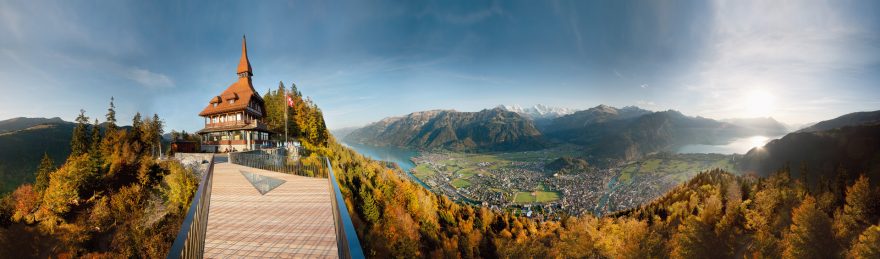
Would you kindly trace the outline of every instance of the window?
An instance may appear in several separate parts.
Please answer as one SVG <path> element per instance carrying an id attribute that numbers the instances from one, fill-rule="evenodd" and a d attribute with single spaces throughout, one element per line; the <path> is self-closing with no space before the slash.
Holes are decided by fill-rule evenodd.
<path id="1" fill-rule="evenodd" d="M 230 99 L 229 102 L 229 104 L 234 104 L 235 103 L 235 99 Z"/>
<path id="2" fill-rule="evenodd" d="M 213 107 L 217 107 L 218 103 L 213 103 Z"/>
<path id="3" fill-rule="evenodd" d="M 239 112 L 238 114 L 235 115 L 237 115 L 236 119 L 237 121 L 241 121 L 242 120 L 241 115 Z"/>

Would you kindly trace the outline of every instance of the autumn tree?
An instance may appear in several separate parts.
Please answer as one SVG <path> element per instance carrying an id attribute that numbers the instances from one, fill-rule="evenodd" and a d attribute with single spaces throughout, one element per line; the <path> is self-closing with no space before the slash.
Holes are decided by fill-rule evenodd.
<path id="1" fill-rule="evenodd" d="M 808 195 L 800 205 L 792 211 L 792 223 L 790 227 L 790 231 L 784 236 L 784 258 L 833 258 L 837 255 L 837 251 L 832 244 L 834 243 L 831 227 L 831 219 L 823 211 L 819 209 L 814 198 Z"/>
<path id="2" fill-rule="evenodd" d="M 678 232 L 672 237 L 672 258 L 717 258 L 728 257 L 732 255 L 732 251 L 725 249 L 724 243 L 716 234 L 714 227 L 717 222 L 721 219 L 722 213 L 722 202 L 717 191 L 718 190 L 714 190 L 715 193 L 705 200 L 697 216 L 688 217 L 678 228 Z M 712 186 L 705 186 L 714 189 Z"/>
<path id="3" fill-rule="evenodd" d="M 844 248 L 848 248 L 854 239 L 866 228 L 876 223 L 878 219 L 878 204 L 880 201 L 876 192 L 872 190 L 868 178 L 862 174 L 852 185 L 846 188 L 845 202 L 842 210 L 838 210 L 835 214 L 834 225 L 834 229 L 835 235 Z"/>
<path id="4" fill-rule="evenodd" d="M 12 198 L 15 202 L 14 212 L 11 218 L 15 221 L 23 221 L 31 223 L 35 220 L 33 214 L 39 206 L 39 195 L 30 184 L 26 184 L 17 188 L 12 194 Z"/>
<path id="5" fill-rule="evenodd" d="M 848 257 L 853 258 L 880 258 L 880 225 L 873 225 L 865 230 L 858 238 L 852 248 L 848 253 Z"/>

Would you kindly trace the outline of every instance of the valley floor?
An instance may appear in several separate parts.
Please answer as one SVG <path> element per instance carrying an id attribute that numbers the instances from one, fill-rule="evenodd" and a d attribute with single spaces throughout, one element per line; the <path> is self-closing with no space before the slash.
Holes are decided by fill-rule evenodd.
<path id="1" fill-rule="evenodd" d="M 627 162 L 612 162 L 610 166 L 581 168 L 569 170 L 553 171 L 546 166 L 561 157 L 578 157 L 583 154 L 574 148 L 555 148 L 545 150 L 521 152 L 491 153 L 424 152 L 412 159 L 416 165 L 411 171 L 412 175 L 428 185 L 433 191 L 441 193 L 455 200 L 486 206 L 498 211 L 505 210 L 542 219 L 558 218 L 564 215 L 579 215 L 590 213 L 598 215 L 635 207 L 658 197 L 680 183 L 703 171 L 717 168 L 734 172 L 733 164 L 737 157 L 733 155 L 707 154 L 656 154 L 640 160 Z"/>

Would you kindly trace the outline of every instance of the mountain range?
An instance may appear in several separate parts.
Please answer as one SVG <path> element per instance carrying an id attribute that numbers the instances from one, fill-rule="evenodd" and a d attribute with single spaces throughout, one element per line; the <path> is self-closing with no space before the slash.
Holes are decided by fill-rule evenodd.
<path id="1" fill-rule="evenodd" d="M 632 106 L 617 108 L 606 105 L 600 105 L 586 110 L 572 112 L 541 106 L 524 109 L 513 106 L 501 106 L 476 112 L 462 112 L 447 110 L 436 110 L 412 113 L 405 116 L 387 118 L 353 131 L 342 139 L 347 142 L 381 146 L 392 146 L 419 149 L 445 149 L 459 151 L 476 151 L 483 150 L 504 151 L 533 149 L 562 144 L 573 144 L 583 147 L 589 155 L 595 158 L 635 159 L 651 153 L 673 150 L 678 147 L 689 144 L 715 144 L 724 143 L 734 138 L 756 135 L 780 135 L 788 132 L 785 126 L 771 118 L 742 119 L 726 122 L 700 117 L 691 117 L 674 110 L 655 112 Z"/>
<path id="2" fill-rule="evenodd" d="M 541 104 L 537 104 L 529 107 L 522 107 L 518 105 L 500 105 L 496 107 L 509 111 L 517 113 L 523 116 L 534 120 L 549 119 L 553 119 L 576 112 L 577 110 L 568 108 L 554 107 L 546 105 Z"/>
<path id="3" fill-rule="evenodd" d="M 478 112 L 460 112 L 452 110 L 435 110 L 411 113 L 405 116 L 387 118 L 353 131 L 343 139 L 347 142 L 380 146 L 391 146 L 421 149 L 442 149 L 460 151 L 480 151 L 525 150 L 545 147 L 540 133 L 535 127 L 532 121 L 516 113 L 499 108 L 482 110 Z"/>

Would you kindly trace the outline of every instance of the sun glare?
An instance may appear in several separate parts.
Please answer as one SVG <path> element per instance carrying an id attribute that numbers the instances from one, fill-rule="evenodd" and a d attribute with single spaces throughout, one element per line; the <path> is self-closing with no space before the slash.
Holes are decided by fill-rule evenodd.
<path id="1" fill-rule="evenodd" d="M 744 104 L 746 105 L 745 109 L 748 117 L 766 117 L 771 116 L 775 105 L 774 101 L 774 97 L 769 92 L 762 90 L 753 90 L 745 96 Z"/>

